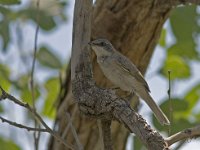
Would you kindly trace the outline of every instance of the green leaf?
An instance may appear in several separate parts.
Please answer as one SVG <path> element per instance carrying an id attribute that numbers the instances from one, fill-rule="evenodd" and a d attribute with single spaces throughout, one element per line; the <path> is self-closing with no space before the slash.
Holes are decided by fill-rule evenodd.
<path id="1" fill-rule="evenodd" d="M 174 10 L 171 15 L 170 20 L 171 26 L 173 33 L 176 38 L 176 44 L 175 44 L 168 49 L 168 55 L 177 55 L 181 56 L 185 58 L 192 59 L 199 59 L 199 55 L 198 50 L 196 50 L 197 45 L 196 44 L 194 38 L 199 34 L 197 34 L 200 30 L 200 28 L 197 21 L 199 16 L 196 10 L 196 6 L 192 5 L 185 7 L 179 7 L 175 9 Z"/>
<path id="2" fill-rule="evenodd" d="M 32 100 L 32 93 L 30 88 L 29 87 L 30 80 L 30 76 L 25 74 L 26 75 L 22 75 L 14 81 L 12 81 L 12 86 L 13 84 L 18 91 L 19 89 L 21 101 L 22 99 L 23 101 L 32 105 L 33 101 Z M 39 87 L 38 87 L 35 82 L 34 89 L 34 97 L 35 101 L 37 101 L 40 95 Z"/>
<path id="3" fill-rule="evenodd" d="M 62 67 L 62 63 L 61 63 L 59 58 L 54 54 L 46 47 L 41 47 L 38 52 L 37 55 L 37 59 L 40 63 L 41 64 L 44 66 L 49 67 L 55 69 L 60 69 Z"/>
<path id="4" fill-rule="evenodd" d="M 196 105 L 200 99 L 200 84 L 197 85 L 196 85 L 190 90 L 186 93 L 186 94 L 184 98 L 186 102 L 187 101 L 189 105 L 188 104 L 189 108 L 189 112 L 187 113 L 191 113 L 191 112 Z"/>
<path id="5" fill-rule="evenodd" d="M 6 65 L 0 64 L 0 86 L 6 91 L 8 91 L 11 85 L 10 81 L 9 83 L 10 70 L 9 69 Z"/>
<path id="6" fill-rule="evenodd" d="M 2 51 L 6 52 L 5 51 L 7 50 L 8 45 L 11 40 L 10 37 L 11 39 L 10 35 L 11 37 L 10 33 L 10 29 L 9 27 L 11 23 L 11 21 L 12 21 L 17 17 L 16 14 L 16 12 L 12 11 L 12 10 L 2 6 L 0 6 L 0 13 L 1 17 L 0 22 L 0 35 L 2 39 L 2 49 L 1 47 Z"/>
<path id="7" fill-rule="evenodd" d="M 0 113 L 4 112 L 4 109 L 2 105 L 0 105 Z M 1 91 L 0 94 L 1 96 Z"/>
<path id="8" fill-rule="evenodd" d="M 194 5 L 189 5 L 191 6 L 183 7 L 178 7 L 172 11 L 170 19 L 170 23 L 171 23 L 172 30 L 174 34 L 177 39 L 178 42 L 185 42 L 189 40 L 191 41 L 194 34 L 194 32 L 196 32 L 200 29 L 197 23 L 198 15 L 197 11 L 196 10 L 196 6 Z"/>
<path id="9" fill-rule="evenodd" d="M 136 150 L 140 150 L 144 148 L 144 145 L 141 141 L 137 136 L 134 136 L 133 138 L 134 142 L 133 146 L 135 147 L 132 149 Z"/>
<path id="10" fill-rule="evenodd" d="M 20 4 L 21 2 L 21 0 L 0 0 L 0 4 L 3 5 L 9 5 Z"/>
<path id="11" fill-rule="evenodd" d="M 187 41 L 185 42 L 178 42 L 170 47 L 168 50 L 168 55 L 176 55 L 180 56 L 184 58 L 191 59 L 199 59 L 199 55 L 197 51 L 195 49 L 195 45 L 194 41 Z"/>
<path id="12" fill-rule="evenodd" d="M 31 19 L 37 24 L 44 30 L 48 31 L 54 29 L 56 26 L 56 24 L 53 18 L 54 17 L 50 15 L 46 12 L 42 10 L 38 10 L 37 8 L 29 7 L 30 8 L 20 11 L 19 14 L 23 17 L 21 18 L 27 19 Z"/>
<path id="13" fill-rule="evenodd" d="M 4 138 L 0 138 L 0 142 L 1 150 L 20 150 L 20 147 L 13 142 L 14 141 L 3 139 Z"/>
<path id="14" fill-rule="evenodd" d="M 17 89 L 22 90 L 28 88 L 29 81 L 30 77 L 27 75 L 22 75 L 14 81 L 13 79 L 12 83 Z"/>
<path id="15" fill-rule="evenodd" d="M 170 69 L 171 73 L 171 78 L 172 80 L 177 79 L 184 79 L 189 78 L 191 74 L 189 65 L 184 61 L 184 59 L 179 56 L 175 55 L 169 55 L 165 61 L 164 64 L 163 68 L 161 70 L 161 74 L 163 74 L 167 79 L 168 77 L 168 72 Z"/>
<path id="16" fill-rule="evenodd" d="M 20 96 L 23 101 L 32 105 L 33 103 L 32 98 L 32 94 L 31 89 L 30 91 L 28 87 L 25 87 L 27 88 L 23 88 L 20 92 L 21 92 L 21 95 Z M 35 101 L 37 101 L 40 95 L 40 92 L 36 86 L 34 89 L 34 97 Z"/>
<path id="17" fill-rule="evenodd" d="M 171 99 L 171 103 L 168 99 L 164 100 L 164 101 L 160 106 L 160 107 L 169 119 L 170 113 L 170 106 L 171 108 L 170 102 L 172 105 L 172 109 L 173 111 L 171 115 L 173 115 L 173 123 L 179 122 L 181 120 L 188 120 L 188 118 L 189 116 L 184 114 L 184 112 L 188 110 L 189 109 L 188 104 L 187 102 L 182 99 L 174 98 L 175 99 Z M 157 129 L 159 129 L 161 131 L 167 131 L 167 128 L 163 127 L 157 120 L 153 114 L 153 122 Z M 189 123 L 188 121 L 187 124 Z"/>
<path id="18" fill-rule="evenodd" d="M 2 38 L 3 44 L 3 48 L 2 46 L 4 52 L 5 50 L 6 52 L 6 49 L 10 40 L 9 26 L 9 22 L 7 20 L 3 20 L 1 21 L 0 22 L 0 34 Z"/>
<path id="19" fill-rule="evenodd" d="M 187 120 L 189 119 L 178 119 L 180 120 L 176 120 L 172 123 L 171 127 L 171 131 L 172 135 L 174 133 L 181 132 L 179 131 L 183 130 L 187 128 L 189 128 L 195 125 L 191 123 Z"/>
<path id="20" fill-rule="evenodd" d="M 167 33 L 166 29 L 162 29 L 161 35 L 159 41 L 159 45 L 163 47 L 167 46 L 166 45 L 166 33 Z"/>
<path id="21" fill-rule="evenodd" d="M 60 88 L 60 86 L 58 78 L 51 78 L 47 80 L 45 84 L 46 92 L 47 90 L 47 95 L 45 101 L 44 108 L 43 106 L 42 114 L 50 118 L 54 118 L 55 116 L 56 109 L 55 108 L 55 101 L 57 98 Z"/>
<path id="22" fill-rule="evenodd" d="M 171 99 L 172 104 L 174 113 L 179 112 L 180 112 L 184 111 L 188 109 L 188 102 L 187 102 L 182 99 L 176 98 L 172 98 L 174 99 Z M 162 106 L 160 106 L 163 111 L 166 112 L 167 116 L 169 116 L 169 111 L 170 103 L 169 99 L 168 99 L 164 100 L 164 102 L 160 105 Z"/>

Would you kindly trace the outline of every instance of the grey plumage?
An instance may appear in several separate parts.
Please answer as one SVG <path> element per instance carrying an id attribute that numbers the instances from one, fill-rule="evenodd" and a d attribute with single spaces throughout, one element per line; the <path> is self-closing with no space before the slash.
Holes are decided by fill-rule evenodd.
<path id="1" fill-rule="evenodd" d="M 89 43 L 95 52 L 97 56 L 97 61 L 105 76 L 116 86 L 125 91 L 133 92 L 135 93 L 145 101 L 154 113 L 156 117 L 162 125 L 163 124 L 169 125 L 170 123 L 168 119 L 162 111 L 157 105 L 149 93 L 150 91 L 149 87 L 147 83 L 140 72 L 134 64 L 127 58 L 117 51 L 115 49 L 109 41 L 105 39 L 98 39 Z"/>

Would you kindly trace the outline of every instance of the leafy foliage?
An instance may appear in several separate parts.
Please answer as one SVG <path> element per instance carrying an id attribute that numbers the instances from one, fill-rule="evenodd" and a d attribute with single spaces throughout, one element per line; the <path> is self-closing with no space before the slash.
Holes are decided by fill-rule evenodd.
<path id="1" fill-rule="evenodd" d="M 192 74 L 191 63 L 192 61 L 199 62 L 200 56 L 198 49 L 198 44 L 197 39 L 200 29 L 198 22 L 199 16 L 196 6 L 191 5 L 186 7 L 178 7 L 171 13 L 170 22 L 172 33 L 176 40 L 172 45 L 168 45 L 166 36 L 170 33 L 168 28 L 163 29 L 159 42 L 159 45 L 166 50 L 166 58 L 159 72 L 167 81 L 168 78 L 168 70 L 172 71 L 171 78 L 173 83 L 176 80 L 186 80 L 191 78 Z M 49 5 L 43 5 L 39 10 L 31 1 L 25 6 L 22 5 L 19 9 L 12 9 L 12 5 L 16 4 L 20 4 L 21 0 L 0 0 L 0 26 L 1 52 L 8 52 L 12 40 L 13 34 L 12 29 L 14 24 L 21 23 L 26 24 L 31 22 L 32 25 L 39 25 L 41 31 L 48 34 L 57 29 L 62 21 L 66 21 L 66 16 L 64 10 L 67 4 L 66 1 L 57 1 L 53 4 L 56 8 L 52 9 Z M 60 60 L 59 56 L 51 49 L 49 45 L 41 46 L 37 53 L 37 65 L 45 70 L 49 75 L 43 82 L 35 78 L 34 87 L 36 103 L 42 103 L 43 105 L 40 110 L 43 115 L 51 119 L 55 118 L 55 103 L 60 91 L 60 83 L 57 75 L 59 70 L 63 69 L 64 64 Z M 180 97 L 172 97 L 171 101 L 172 101 L 173 111 L 172 134 L 185 128 L 190 127 L 198 123 L 200 119 L 200 111 L 195 109 L 199 103 L 200 97 L 200 83 L 194 85 Z M 26 72 L 21 73 L 16 77 L 11 77 L 12 67 L 3 63 L 0 60 L 0 85 L 7 91 L 10 89 L 14 89 L 22 100 L 32 105 L 32 95 L 29 85 L 30 81 L 30 69 Z M 0 149 L 5 150 L 17 150 L 20 148 L 11 141 L 0 138 Z M 170 103 L 167 97 L 161 105 L 161 107 L 168 117 L 170 116 L 169 111 Z M 167 128 L 161 126 L 153 116 L 153 123 L 156 128 L 162 131 L 167 131 Z M 143 148 L 143 146 L 137 138 L 134 138 L 134 147 L 139 150 Z M 0 112 L 5 112 L 4 107 L 0 104 Z M 54 1 L 52 0 L 42 0 L 42 2 L 47 2 L 46 4 Z M 8 7 L 4 5 L 10 5 Z"/>
<path id="2" fill-rule="evenodd" d="M 33 0 L 29 1 L 25 4 L 18 0 L 0 0 L 0 41 L 1 45 L 0 50 L 0 87 L 1 85 L 6 92 L 10 90 L 18 95 L 19 99 L 31 105 L 33 104 L 32 97 L 32 92 L 30 88 L 30 79 L 33 55 L 32 56 L 32 52 L 26 52 L 33 47 L 33 43 L 29 43 L 28 48 L 25 44 L 23 40 L 30 34 L 28 32 L 23 38 L 18 32 L 14 33 L 16 27 L 23 31 L 25 26 L 27 25 L 34 27 L 34 31 L 36 25 L 39 25 L 39 31 L 43 34 L 50 34 L 54 32 L 61 24 L 67 20 L 65 9 L 67 5 L 67 0 L 44 0 L 40 1 L 40 7 L 38 8 L 35 3 L 37 1 Z M 34 97 L 36 106 L 41 106 L 36 110 L 41 112 L 42 115 L 52 120 L 55 116 L 56 112 L 55 105 L 55 101 L 60 91 L 60 82 L 58 78 L 58 72 L 62 69 L 67 65 L 62 63 L 60 58 L 55 52 L 49 45 L 41 44 L 46 46 L 37 46 L 41 48 L 37 50 L 36 65 L 34 73 Z M 11 141 L 0 138 L 0 150 L 19 150 L 20 148 Z M 13 55 L 20 58 L 15 60 L 9 60 L 10 64 L 6 64 L 1 58 L 6 57 L 12 50 L 10 47 L 11 44 L 18 48 L 20 51 L 14 51 Z M 0 113 L 8 111 L 4 106 L 5 105 L 0 104 Z M 32 122 L 33 117 L 29 115 L 24 115 L 24 119 Z M 16 66 L 15 62 L 20 64 L 19 70 L 16 72 L 14 72 L 13 66 Z M 14 45 L 16 35 L 18 41 L 20 45 Z M 45 75 L 43 74 L 48 74 L 48 77 L 39 77 Z M 15 4 L 20 4 L 17 8 Z M 30 48 L 30 44 L 32 45 Z M 21 49 L 25 49 L 24 51 Z"/>
<path id="3" fill-rule="evenodd" d="M 175 80 L 182 80 L 186 81 L 192 77 L 192 67 L 191 62 L 200 63 L 200 54 L 198 49 L 198 45 L 197 38 L 199 36 L 200 26 L 198 22 L 200 15 L 197 11 L 197 7 L 192 5 L 185 7 L 179 7 L 173 10 L 170 17 L 170 25 L 173 35 L 169 35 L 170 37 L 173 36 L 175 37 L 175 42 L 170 46 L 167 41 L 167 35 L 170 34 L 169 29 L 170 28 L 166 28 L 162 31 L 159 42 L 159 45 L 166 50 L 166 57 L 164 61 L 163 65 L 159 71 L 160 74 L 165 77 L 166 80 L 168 80 L 168 71 L 171 71 L 171 79 L 172 85 Z M 199 106 L 200 98 L 200 82 L 198 82 L 191 87 L 184 93 L 179 97 L 172 97 L 170 102 L 168 98 L 164 99 L 160 107 L 163 111 L 168 117 L 172 116 L 173 120 L 171 120 L 171 127 L 170 125 L 171 134 L 176 133 L 186 128 L 189 128 L 198 124 L 200 119 L 200 113 L 199 108 L 195 108 Z M 169 129 L 168 127 L 164 127 L 160 125 L 152 113 L 153 124 L 158 130 L 163 131 L 168 133 Z M 142 144 L 134 137 L 134 145 L 135 149 L 142 149 Z M 174 88 L 172 88 L 172 93 L 176 92 Z M 174 110 L 170 113 L 170 107 Z"/>
<path id="4" fill-rule="evenodd" d="M 176 39 L 176 42 L 168 48 L 166 47 L 167 54 L 166 59 L 160 72 L 168 80 L 168 70 L 172 71 L 171 72 L 171 77 L 172 83 L 176 79 L 180 80 L 183 79 L 188 79 L 192 76 L 191 67 L 191 61 L 195 61 L 199 63 L 199 52 L 197 46 L 196 38 L 199 33 L 200 29 L 198 22 L 199 14 L 196 6 L 191 5 L 186 7 L 179 7 L 174 10 L 171 15 L 170 20 L 171 28 Z M 196 105 L 197 105 L 200 99 L 200 83 L 198 83 L 192 87 L 184 94 L 183 92 L 183 97 L 178 98 L 178 97 L 171 99 L 172 103 L 173 111 L 173 121 L 172 128 L 173 126 L 172 132 L 174 133 L 179 131 L 185 128 L 190 127 L 198 123 L 199 112 L 193 113 Z M 169 103 L 170 103 L 168 99 L 165 99 L 161 106 L 161 107 L 166 113 L 169 117 Z M 154 118 L 153 120 L 155 125 L 158 129 L 163 130 L 163 127 L 160 126 Z M 181 128 L 177 125 L 181 124 Z M 165 39 L 166 41 L 166 36 Z"/>
<path id="5" fill-rule="evenodd" d="M 54 1 L 53 6 L 57 6 L 58 12 L 55 13 L 59 13 L 56 15 L 48 12 L 55 10 L 49 6 L 51 8 L 45 7 L 42 8 L 44 9 L 38 9 L 33 3 L 32 5 L 31 0 L 29 4 L 27 7 L 22 7 L 22 9 L 16 10 L 9 9 L 3 6 L 0 6 L 0 14 L 2 17 L 2 19 L 0 21 L 0 37 L 2 38 L 3 42 L 3 50 L 6 51 L 8 47 L 8 45 L 11 39 L 11 34 L 10 29 L 11 31 L 10 25 L 11 23 L 20 22 L 25 22 L 23 23 L 30 21 L 30 20 L 39 25 L 42 30 L 49 31 L 54 29 L 57 27 L 56 20 L 58 18 L 59 18 L 63 21 L 67 20 L 64 14 L 64 7 L 65 7 L 67 3 L 63 1 L 64 2 L 55 2 Z M 5 4 L 11 4 L 9 5 L 15 4 L 21 2 L 18 0 L 1 0 L 0 3 Z M 49 1 L 43 0 L 43 2 L 47 2 Z"/>
<path id="6" fill-rule="evenodd" d="M 38 52 L 37 55 L 37 60 L 44 66 L 55 69 L 60 69 L 62 67 L 62 63 L 61 63 L 59 58 L 54 54 L 46 47 L 41 47 Z"/>
<path id="7" fill-rule="evenodd" d="M 47 93 L 44 106 L 42 112 L 44 115 L 50 118 L 54 118 L 55 116 L 55 110 L 56 112 L 55 108 L 56 100 L 57 99 L 60 88 L 59 79 L 57 78 L 51 78 L 47 80 L 45 84 L 45 88 L 47 92 Z"/>
<path id="8" fill-rule="evenodd" d="M 0 0 L 0 4 L 3 5 L 9 5 L 20 4 L 21 2 L 21 0 Z"/>
<path id="9" fill-rule="evenodd" d="M 169 56 L 168 56 L 165 62 L 161 71 L 161 73 L 167 77 L 168 75 L 168 71 L 169 69 L 172 73 L 172 77 L 171 78 L 172 80 L 177 79 L 182 79 L 190 77 L 191 74 L 189 65 L 188 64 L 183 58 L 178 55 L 171 55 Z"/>
<path id="10" fill-rule="evenodd" d="M 0 138 L 0 140 L 1 150 L 20 150 L 20 147 L 16 145 L 16 144 L 9 140 L 6 140 L 2 138 Z"/>
<path id="11" fill-rule="evenodd" d="M 164 65 L 160 73 L 166 77 L 168 76 L 167 71 L 170 70 L 172 71 L 172 80 L 177 79 L 186 79 L 190 77 L 191 73 L 191 68 L 189 62 L 189 61 L 194 60 L 199 60 L 199 53 L 197 48 L 197 44 L 195 40 L 200 30 L 200 26 L 198 24 L 197 20 L 199 16 L 199 15 L 196 10 L 196 6 L 190 5 L 192 6 L 183 7 L 179 7 L 174 10 L 170 18 L 170 22 L 173 33 L 176 39 L 176 43 L 175 43 L 168 48 L 167 49 L 167 58 L 164 63 Z M 163 38 L 162 35 L 161 38 Z"/>
<path id="12" fill-rule="evenodd" d="M 9 81 L 10 71 L 9 67 L 3 64 L 0 64 L 0 85 L 6 90 L 8 90 L 11 84 Z"/>

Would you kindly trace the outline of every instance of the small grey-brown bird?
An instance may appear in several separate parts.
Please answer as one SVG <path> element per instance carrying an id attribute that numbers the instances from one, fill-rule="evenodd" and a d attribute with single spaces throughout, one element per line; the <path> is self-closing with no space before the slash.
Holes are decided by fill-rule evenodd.
<path id="1" fill-rule="evenodd" d="M 145 101 L 154 113 L 156 117 L 162 125 L 170 125 L 170 122 L 166 116 L 155 102 L 149 93 L 151 92 L 147 83 L 140 72 L 136 67 L 131 61 L 116 50 L 115 49 L 109 41 L 105 39 L 98 39 L 93 41 L 89 42 L 97 57 L 97 61 L 104 74 L 113 84 L 121 89 L 121 90 L 126 91 L 133 93 L 134 92 L 135 93 Z"/>

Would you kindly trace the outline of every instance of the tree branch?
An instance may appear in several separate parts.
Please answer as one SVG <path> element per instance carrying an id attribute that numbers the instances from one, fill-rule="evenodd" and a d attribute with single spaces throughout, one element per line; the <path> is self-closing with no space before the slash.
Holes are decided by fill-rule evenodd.
<path id="1" fill-rule="evenodd" d="M 49 132 L 45 129 L 37 128 L 30 127 L 20 124 L 17 123 L 6 119 L 0 116 L 0 120 L 3 120 L 1 121 L 9 124 L 9 125 L 24 129 L 26 129 L 28 131 L 34 131 L 45 132 Z"/>
<path id="2" fill-rule="evenodd" d="M 113 149 L 112 146 L 113 148 L 112 144 L 111 133 L 111 120 L 101 120 L 101 129 L 102 127 L 101 131 L 102 129 L 103 138 L 104 150 L 112 150 Z"/>
<path id="3" fill-rule="evenodd" d="M 200 125 L 197 126 L 192 128 L 190 128 L 186 129 L 171 136 L 165 139 L 165 140 L 169 146 L 179 141 L 180 141 L 193 138 L 198 137 L 200 136 Z"/>
<path id="4" fill-rule="evenodd" d="M 127 101 L 121 98 L 116 96 L 113 90 L 106 89 L 102 89 L 96 86 L 92 74 L 89 49 L 87 47 L 82 51 L 84 52 L 79 59 L 81 63 L 76 68 L 76 73 L 75 80 L 72 81 L 72 87 L 73 87 L 72 91 L 74 95 L 77 102 L 78 100 L 80 111 L 88 116 L 97 118 L 110 120 L 115 119 L 124 124 L 131 132 L 136 134 L 146 146 L 149 149 L 159 150 L 168 149 L 166 144 L 164 140 L 161 135 L 150 127 L 143 118 L 139 115 L 132 109 Z"/>
<path id="5" fill-rule="evenodd" d="M 22 102 L 13 96 L 5 92 L 1 86 L 0 87 L 1 94 L 0 97 L 0 101 L 7 99 L 15 103 L 20 106 L 24 107 L 26 109 L 31 112 L 35 119 L 37 120 L 44 126 L 48 133 L 49 133 L 54 137 L 60 142 L 66 146 L 67 147 L 73 150 L 74 148 L 73 146 L 67 143 L 66 142 L 63 138 L 62 138 L 49 127 L 44 121 L 41 117 L 36 111 L 36 110 L 29 105 L 30 104 L 24 103 Z"/>
<path id="6" fill-rule="evenodd" d="M 90 117 L 95 117 L 96 119 L 109 120 L 111 123 L 111 120 L 115 119 L 124 124 L 131 132 L 136 134 L 146 146 L 149 150 L 161 150 L 168 149 L 166 144 L 164 140 L 161 135 L 150 127 L 143 118 L 134 111 L 130 106 L 127 101 L 121 98 L 116 96 L 113 90 L 106 89 L 102 89 L 96 86 L 93 76 L 91 62 L 91 57 L 90 50 L 87 44 L 90 40 L 91 12 L 92 4 L 91 0 L 84 1 L 76 0 L 75 6 L 74 19 L 73 39 L 72 52 L 72 62 L 71 66 L 72 72 L 71 71 L 72 87 L 72 91 L 74 95 L 75 99 L 78 102 L 80 111 L 86 115 Z M 104 132 L 104 142 L 108 140 L 110 142 L 104 143 L 106 148 L 110 147 L 111 140 L 109 134 L 110 132 L 110 125 L 105 123 L 103 126 L 105 131 L 109 131 L 109 132 Z"/>

